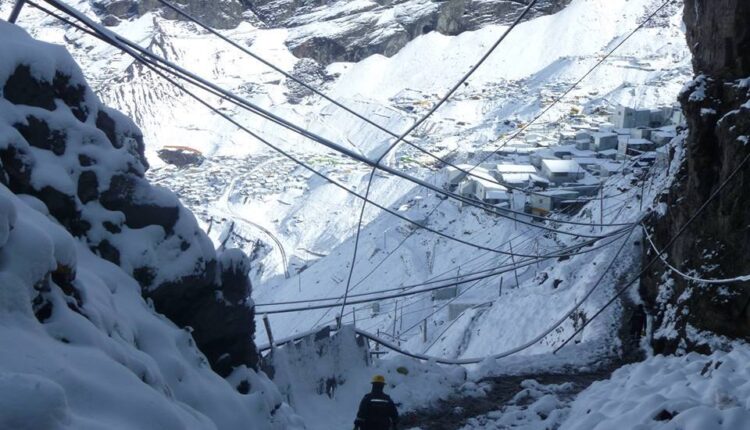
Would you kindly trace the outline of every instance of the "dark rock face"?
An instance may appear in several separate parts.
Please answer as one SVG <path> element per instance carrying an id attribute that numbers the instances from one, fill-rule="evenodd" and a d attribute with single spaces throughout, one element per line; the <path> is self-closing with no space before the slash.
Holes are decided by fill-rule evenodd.
<path id="1" fill-rule="evenodd" d="M 240 0 L 169 0 L 175 5 L 184 7 L 185 12 L 202 20 L 212 27 L 222 29 L 234 28 L 242 21 L 242 17 L 245 7 Z M 94 0 L 93 5 L 98 14 L 103 17 L 105 25 L 117 25 L 117 20 L 133 18 L 155 10 L 160 10 L 163 16 L 168 19 L 182 19 L 178 14 L 164 6 L 156 0 Z"/>
<path id="2" fill-rule="evenodd" d="M 315 88 L 319 88 L 325 83 L 334 79 L 334 76 L 328 74 L 325 68 L 312 59 L 304 58 L 298 61 L 294 66 L 292 74 L 307 85 Z M 285 84 L 288 89 L 286 95 L 290 103 L 295 104 L 300 103 L 304 98 L 313 94 L 313 92 L 304 86 L 290 79 L 286 79 Z"/>
<path id="3" fill-rule="evenodd" d="M 197 166 L 201 165 L 205 161 L 205 157 L 198 151 L 189 148 L 175 147 L 167 147 L 160 149 L 157 153 L 160 159 L 167 163 L 178 167 Z"/>
<path id="4" fill-rule="evenodd" d="M 685 158 L 675 184 L 663 198 L 668 207 L 667 215 L 649 220 L 657 246 L 663 247 L 750 153 L 750 79 L 750 39 L 750 3 L 743 0 L 722 0 L 714 2 L 703 0 L 685 0 L 685 20 L 689 47 L 693 50 L 695 71 L 698 76 L 679 97 L 690 129 L 685 142 Z M 692 282 L 665 270 L 665 266 L 657 262 L 641 280 L 641 292 L 656 323 L 654 346 L 657 352 L 670 353 L 680 350 L 706 351 L 710 348 L 690 333 L 696 330 L 706 330 L 730 337 L 750 339 L 750 282 L 736 282 L 724 285 L 708 285 Z M 703 279 L 731 278 L 750 273 L 750 230 L 747 221 L 750 217 L 750 206 L 745 203 L 750 196 L 750 163 L 744 165 L 738 173 L 667 251 L 668 261 L 674 266 Z M 644 263 L 656 256 L 645 245 Z"/>
<path id="5" fill-rule="evenodd" d="M 213 28 L 226 29 L 235 27 L 247 19 L 262 26 L 294 29 L 286 43 L 295 56 L 314 60 L 324 66 L 341 61 L 357 62 L 373 54 L 392 56 L 413 39 L 423 34 L 435 31 L 448 35 L 456 35 L 466 31 L 476 30 L 487 24 L 506 24 L 512 22 L 530 0 L 380 0 L 352 5 L 342 0 L 169 0 Z M 158 11 L 166 19 L 184 19 L 179 15 L 156 0 L 91 0 L 94 9 L 107 27 L 118 25 L 121 19 L 131 19 L 152 11 Z M 564 8 L 571 0 L 541 0 L 534 8 L 528 18 L 554 13 Z"/>
<path id="6" fill-rule="evenodd" d="M 39 60 L 40 65 L 19 64 L 11 74 L 0 78 L 1 95 L 8 107 L 0 121 L 0 179 L 13 193 L 33 196 L 43 203 L 49 212 L 65 229 L 88 245 L 93 252 L 119 266 L 140 283 L 144 296 L 153 300 L 156 309 L 182 327 L 191 326 L 198 347 L 204 352 L 215 371 L 227 377 L 236 366 L 257 367 L 257 353 L 252 340 L 254 332 L 254 310 L 250 300 L 251 286 L 247 277 L 249 262 L 240 250 L 226 251 L 218 257 L 209 239 L 199 228 L 194 218 L 171 192 L 151 185 L 144 177 L 147 166 L 142 135 L 135 125 L 120 113 L 102 105 L 84 81 L 70 56 L 60 54 Z M 68 307 L 79 309 L 83 300 L 73 282 L 76 275 L 65 267 L 59 267 L 52 277 L 66 295 Z M 55 312 L 42 284 L 33 304 L 39 321 L 46 321 Z"/>
<path id="7" fill-rule="evenodd" d="M 307 2 L 299 2 L 295 0 L 254 1 L 256 13 L 269 25 L 276 27 L 299 28 L 291 32 L 287 44 L 296 57 L 311 58 L 324 65 L 340 61 L 356 62 L 374 54 L 393 56 L 410 41 L 423 34 L 435 31 L 448 35 L 456 35 L 466 31 L 476 30 L 488 24 L 506 24 L 512 22 L 529 3 L 521 1 L 499 0 L 454 0 L 423 2 L 406 0 L 384 1 L 379 4 L 321 16 L 320 11 L 337 2 L 322 0 Z M 571 0 L 542 0 L 526 18 L 554 13 L 564 8 Z M 320 30 L 319 25 L 307 29 L 306 24 L 316 24 L 320 21 L 328 22 L 331 30 Z"/>
<path id="8" fill-rule="evenodd" d="M 172 315 L 171 319 L 180 326 L 191 326 L 193 330 L 192 334 L 201 350 L 205 354 L 215 371 L 226 378 L 236 366 L 245 365 L 257 366 L 258 354 L 252 339 L 255 328 L 254 318 L 255 314 L 249 298 L 251 293 L 251 286 L 247 275 L 250 269 L 249 259 L 238 249 L 224 251 L 219 257 L 218 266 L 220 285 L 213 288 L 186 288 L 182 285 L 166 285 L 150 295 L 158 309 L 163 309 L 165 314 Z M 200 279 L 193 279 L 198 283 L 205 282 Z"/>

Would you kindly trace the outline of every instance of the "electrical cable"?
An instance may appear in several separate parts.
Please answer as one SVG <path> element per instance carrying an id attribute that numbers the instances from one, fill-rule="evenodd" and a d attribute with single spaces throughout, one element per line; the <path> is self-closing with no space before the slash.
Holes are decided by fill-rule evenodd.
<path id="1" fill-rule="evenodd" d="M 635 277 L 618 290 L 614 296 L 606 303 L 562 344 L 553 352 L 556 353 L 561 349 L 596 318 L 630 287 L 636 283 L 641 277 L 676 241 L 686 230 L 689 225 L 699 216 L 737 174 L 750 158 L 749 152 L 740 163 L 690 218 L 686 222 L 669 241 L 657 256 L 650 260 Z"/>
<path id="2" fill-rule="evenodd" d="M 671 271 L 687 280 L 699 283 L 712 284 L 724 284 L 750 281 L 750 275 L 737 276 L 737 277 L 721 279 L 704 279 L 689 275 L 679 270 L 669 263 L 664 253 L 657 248 L 645 225 L 641 224 L 643 228 L 646 237 L 652 248 L 660 258 L 665 266 Z"/>
<path id="3" fill-rule="evenodd" d="M 500 251 L 457 238 L 414 221 L 401 214 L 362 196 L 322 173 L 309 166 L 281 148 L 271 143 L 224 113 L 161 72 L 161 67 L 124 48 L 116 42 L 98 33 L 97 38 L 122 49 L 135 59 L 171 84 L 185 93 L 195 100 L 234 125 L 239 129 L 304 168 L 310 171 L 330 183 L 360 199 L 402 220 L 434 234 L 465 245 L 491 252 L 508 255 L 506 251 Z M 524 223 L 539 228 L 579 237 L 603 238 L 608 235 L 596 236 L 564 232 L 532 224 L 528 221 L 518 220 L 519 223 Z M 30 1 L 29 4 L 47 12 L 43 7 L 36 5 Z M 65 22 L 75 26 L 75 24 L 65 18 L 59 17 Z M 515 254 L 516 256 L 529 257 L 536 257 L 532 255 Z M 487 210 L 486 206 L 481 208 Z M 614 234 L 620 232 L 615 230 Z M 49 2 L 54 0 L 44 0 Z M 59 16 L 51 15 L 57 18 Z M 170 71 L 166 73 L 174 73 Z"/>
<path id="4" fill-rule="evenodd" d="M 161 57 L 125 38 L 92 22 L 84 15 L 57 0 L 42 0 L 54 7 L 76 18 L 101 35 L 105 35 L 105 41 L 115 47 L 122 48 L 117 41 L 139 52 L 154 62 L 160 63 L 162 68 L 166 68 L 170 74 L 208 91 L 237 106 L 317 143 L 327 147 L 345 156 L 403 179 L 469 206 L 475 207 L 514 221 L 538 228 L 552 230 L 547 227 L 513 217 L 509 214 L 526 217 L 542 221 L 550 221 L 547 217 L 494 207 L 479 200 L 463 196 L 443 189 L 391 167 L 381 164 L 301 127 L 264 109 L 245 99 L 204 79 L 185 69 Z M 577 225 L 590 225 L 564 220 L 552 220 L 559 223 Z M 145 60 L 141 55 L 139 60 L 133 52 L 124 51 L 140 62 Z M 556 229 L 557 233 L 575 236 L 575 234 Z M 617 224 L 605 226 L 630 226 L 625 224 Z"/>
<path id="5" fill-rule="evenodd" d="M 531 259 L 516 264 L 513 268 L 494 271 L 487 274 L 468 277 L 464 279 L 458 280 L 447 285 L 443 285 L 412 291 L 384 295 L 377 298 L 363 299 L 349 302 L 355 304 L 369 303 L 386 299 L 401 297 L 405 297 L 446 288 L 492 277 L 531 265 L 536 264 L 536 259 Z M 330 308 L 340 306 L 337 304 L 325 304 L 306 307 L 300 307 L 274 310 L 264 311 L 265 314 L 290 313 Z M 615 241 L 613 240 L 604 245 L 599 246 L 587 251 L 571 254 L 576 255 L 587 253 L 600 249 Z M 634 227 L 632 227 L 616 237 L 619 238 L 626 233 L 631 232 Z M 544 260 L 540 257 L 539 261 Z"/>

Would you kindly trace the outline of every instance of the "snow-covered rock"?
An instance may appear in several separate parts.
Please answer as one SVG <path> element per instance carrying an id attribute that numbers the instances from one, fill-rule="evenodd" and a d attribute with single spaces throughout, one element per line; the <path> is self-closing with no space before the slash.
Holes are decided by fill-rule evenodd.
<path id="1" fill-rule="evenodd" d="M 641 363 L 626 366 L 616 371 L 609 380 L 594 383 L 572 403 L 569 418 L 559 429 L 564 430 L 597 430 L 627 428 L 701 430 L 705 429 L 738 430 L 745 429 L 750 421 L 750 369 L 747 365 L 750 354 L 748 345 L 736 344 L 728 351 L 718 351 L 708 356 L 692 353 L 682 357 L 666 356 L 655 356 Z"/>
<path id="2" fill-rule="evenodd" d="M 262 374 L 243 367 L 237 368 L 228 381 L 213 372 L 205 356 L 198 350 L 190 332 L 179 328 L 155 311 L 141 296 L 141 287 L 120 268 L 96 255 L 82 242 L 66 232 L 44 206 L 13 195 L 4 185 L 0 185 L 1 230 L 8 232 L 0 248 L 0 345 L 0 429 L 85 429 L 106 428 L 129 429 L 243 429 L 248 427 L 264 429 L 302 428 L 273 384 Z"/>
<path id="3" fill-rule="evenodd" d="M 147 168 L 142 135 L 134 123 L 115 110 L 104 107 L 88 86 L 78 67 L 63 48 L 35 41 L 16 26 L 0 22 L 1 44 L 0 87 L 3 91 L 0 100 L 0 182 L 16 194 L 23 194 L 26 202 L 48 214 L 98 256 L 117 265 L 139 282 L 144 295 L 153 300 L 157 309 L 179 325 L 193 327 L 196 340 L 216 370 L 226 376 L 237 366 L 255 367 L 257 360 L 253 343 L 253 310 L 249 301 L 250 285 L 245 277 L 236 275 L 238 270 L 249 271 L 248 264 L 219 266 L 212 243 L 199 227 L 194 217 L 170 191 L 149 184 L 143 176 Z M 77 307 L 82 306 L 83 298 L 70 283 L 75 277 L 75 259 L 70 246 L 54 246 L 57 265 L 50 268 L 45 265 L 45 253 L 30 252 L 26 282 L 38 282 L 38 274 L 53 270 L 56 282 L 70 291 Z M 44 322 L 54 310 L 55 303 L 45 289 L 34 297 L 37 317 Z M 3 206 L 0 228 L 0 239 L 6 241 L 14 218 L 12 212 Z M 218 298 L 222 293 L 232 301 Z M 48 232 L 47 237 L 59 237 Z"/>

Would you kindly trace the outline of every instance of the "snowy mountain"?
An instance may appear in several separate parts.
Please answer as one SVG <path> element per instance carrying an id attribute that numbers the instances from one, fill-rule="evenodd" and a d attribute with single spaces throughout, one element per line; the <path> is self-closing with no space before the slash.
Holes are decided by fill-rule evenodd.
<path id="1" fill-rule="evenodd" d="M 340 296 L 345 288 L 359 203 L 354 197 L 300 169 L 200 106 L 115 50 L 31 10 L 24 17 L 35 35 L 46 40 L 66 41 L 103 99 L 133 116 L 145 134 L 147 157 L 154 167 L 147 173 L 151 179 L 179 193 L 218 245 L 232 226 L 229 242 L 244 248 L 253 258 L 251 274 L 257 303 Z M 456 162 L 477 162 L 476 154 L 497 147 L 519 124 L 527 121 L 587 71 L 659 4 L 651 0 L 602 2 L 580 0 L 557 13 L 522 23 L 460 91 L 410 138 L 420 146 Z M 280 75 L 190 24 L 147 12 L 110 28 L 307 128 L 370 157 L 377 157 L 392 138 L 316 96 L 291 96 L 292 86 Z M 480 29 L 451 36 L 433 32 L 419 36 L 389 58 L 376 54 L 356 63 L 334 63 L 322 70 L 318 83 L 332 96 L 390 130 L 402 131 L 462 74 L 506 28 L 489 23 Z M 570 110 L 581 108 L 595 121 L 607 121 L 601 112 L 617 104 L 652 107 L 672 105 L 689 74 L 690 55 L 685 46 L 680 7 L 671 6 L 654 21 L 629 39 L 612 57 L 548 112 L 528 134 L 543 130 L 552 137 L 570 128 L 574 121 Z M 488 254 L 418 230 L 402 247 L 383 260 L 410 232 L 410 226 L 370 207 L 366 212 L 363 238 L 354 276 L 355 294 L 418 283 L 442 273 L 457 273 L 500 263 Z M 551 316 L 556 314 L 591 283 L 588 276 L 551 290 L 567 297 L 552 301 L 537 276 L 545 267 L 532 267 L 519 274 L 518 283 L 539 286 L 514 290 L 488 310 L 466 313 L 440 338 L 447 321 L 447 307 L 429 319 L 435 326 L 424 345 L 415 328 L 405 334 L 410 346 L 452 356 L 502 352 L 538 329 L 528 318 L 504 310 L 548 305 Z M 517 252 L 534 253 L 559 249 L 572 244 L 564 235 L 542 235 L 533 228 L 516 230 L 514 223 L 446 202 L 428 216 L 440 199 L 393 176 L 375 176 L 372 199 L 450 235 L 485 245 L 506 247 L 512 237 Z M 291 73 L 300 63 L 289 46 L 303 26 L 324 33 L 331 21 L 306 19 L 323 10 L 333 14 L 334 7 L 303 9 L 285 18 L 278 2 L 262 6 L 278 5 L 272 28 L 246 22 L 223 33 Z M 363 190 L 368 169 L 221 101 L 220 108 L 284 149 L 355 190 Z M 435 162 L 403 143 L 387 159 L 391 165 L 438 184 L 441 180 Z M 278 337 L 309 329 L 321 322 L 333 320 L 334 312 L 323 310 L 271 317 Z M 184 169 L 164 165 L 155 152 L 168 145 L 183 145 L 200 151 L 207 159 L 201 166 Z M 404 330 L 433 312 L 431 297 L 423 294 L 399 303 Z M 369 319 L 367 329 L 392 332 L 394 302 L 383 303 L 383 313 L 374 316 L 361 305 L 358 317 Z M 483 282 L 461 298 L 466 305 L 476 305 L 496 298 L 499 279 Z M 619 209 L 636 191 L 632 189 L 603 208 L 613 223 L 636 220 L 637 212 Z M 520 329 L 503 332 L 492 344 L 467 333 L 510 322 Z M 608 181 L 605 190 L 627 189 L 631 177 Z M 96 17 L 98 9 L 83 1 L 76 5 Z M 577 264 L 554 267 L 554 271 L 577 272 Z M 391 7 L 366 9 L 389 18 Z M 531 348 L 532 352 L 548 351 L 556 342 Z M 598 217 L 600 208 L 592 207 L 584 221 Z M 505 285 L 516 284 L 516 275 L 503 278 Z M 549 284 L 565 275 L 554 273 L 547 276 Z M 348 10 L 347 19 L 364 15 Z M 265 343 L 264 332 L 257 333 L 259 343 Z M 498 161 L 523 161 L 512 157 Z"/>
<path id="2" fill-rule="evenodd" d="M 644 428 L 659 428 L 661 422 L 686 428 L 740 428 L 748 414 L 746 377 L 739 385 L 725 382 L 738 373 L 747 345 L 709 336 L 706 329 L 737 337 L 731 330 L 737 318 L 713 326 L 680 319 L 678 309 L 706 309 L 688 284 L 670 281 L 662 271 L 647 273 L 640 286 L 611 301 L 623 285 L 638 285 L 648 239 L 637 226 L 645 216 L 659 244 L 712 192 L 683 167 L 716 162 L 695 154 L 701 109 L 741 116 L 746 98 L 727 100 L 718 89 L 727 87 L 698 81 L 681 91 L 694 75 L 685 32 L 696 41 L 695 23 L 685 26 L 682 0 L 663 6 L 662 0 L 542 0 L 442 107 L 408 137 L 408 141 L 454 164 L 493 169 L 498 165 L 534 165 L 534 153 L 599 166 L 577 170 L 576 188 L 594 190 L 579 197 L 568 212 L 552 212 L 549 221 L 522 214 L 530 206 L 534 193 L 504 189 L 504 210 L 471 207 L 392 174 L 376 173 L 369 197 L 398 217 L 371 205 L 365 210 L 356 261 L 352 261 L 361 200 L 343 188 L 364 194 L 371 169 L 202 90 L 198 94 L 217 107 L 220 115 L 121 52 L 27 5 L 18 21 L 34 38 L 66 46 L 81 70 L 57 49 L 47 63 L 6 43 L 9 58 L 21 58 L 3 65 L 0 81 L 22 82 L 8 88 L 37 88 L 40 74 L 63 101 L 66 118 L 19 106 L 29 103 L 13 99 L 29 92 L 3 90 L 6 146 L 20 152 L 3 157 L 8 238 L 2 270 L 13 277 L 5 290 L 4 343 L 23 337 L 30 355 L 63 355 L 80 343 L 82 359 L 64 367 L 97 369 L 74 391 L 76 382 L 17 354 L 0 355 L 8 391 L 33 393 L 40 386 L 49 415 L 34 423 L 24 407 L 2 417 L 15 426 L 79 428 L 100 414 L 119 421 L 119 414 L 85 402 L 99 375 L 115 375 L 137 400 L 173 412 L 160 428 L 238 428 L 247 423 L 272 428 L 325 428 L 349 426 L 361 394 L 374 371 L 387 375 L 390 391 L 415 426 L 426 428 L 433 410 L 451 406 L 451 428 L 626 428 L 637 421 Z M 421 118 L 508 28 L 525 6 L 524 1 L 177 1 L 181 7 L 228 38 L 397 135 Z M 395 139 L 290 79 L 260 63 L 156 1 L 70 0 L 70 4 L 107 28 L 307 130 L 363 156 L 377 160 Z M 694 103 L 686 112 L 690 131 L 679 122 L 655 129 L 669 137 L 661 152 L 603 162 L 594 150 L 578 148 L 573 139 L 579 131 L 618 131 L 608 122 L 623 107 L 671 112 L 678 98 Z M 445 164 L 402 142 L 382 161 L 391 167 L 441 188 L 451 179 Z M 342 310 L 344 327 L 328 343 L 280 347 L 259 363 L 252 339 L 263 347 L 270 340 L 265 329 L 255 331 L 254 314 L 266 314 L 276 340 L 333 325 Z M 470 363 L 466 368 L 408 359 L 392 351 L 369 363 L 361 338 L 354 343 L 354 326 L 408 352 Z M 312 173 L 226 121 L 226 115 L 342 186 Z M 22 237 L 36 234 L 43 247 L 39 264 L 24 264 Z M 521 387 L 508 399 L 498 392 L 506 375 L 516 375 Z M 733 81 L 731 95 L 748 87 L 739 75 L 712 74 Z M 652 357 L 657 352 L 711 352 L 710 356 Z M 14 27 L 4 26 L 10 40 L 34 44 Z M 65 152 L 93 152 L 95 168 Z M 683 250 L 666 257 L 679 266 L 686 261 Z M 721 131 L 722 143 L 745 125 Z M 148 428 L 144 423 L 122 419 L 123 427 Z M 64 276 L 72 270 L 76 288 L 69 290 Z M 56 69 L 70 79 L 58 90 Z M 726 223 L 716 222 L 715 232 L 727 237 Z M 120 393 L 104 390 L 101 397 L 118 400 Z M 17 65 L 32 62 L 29 72 L 19 74 Z M 710 103 L 689 94 L 707 91 Z M 12 2 L 0 2 L 0 13 L 8 13 Z M 40 317 L 50 303 L 52 319 Z M 552 192 L 571 190 L 554 182 Z M 341 297 L 348 292 L 348 305 L 342 309 Z"/>

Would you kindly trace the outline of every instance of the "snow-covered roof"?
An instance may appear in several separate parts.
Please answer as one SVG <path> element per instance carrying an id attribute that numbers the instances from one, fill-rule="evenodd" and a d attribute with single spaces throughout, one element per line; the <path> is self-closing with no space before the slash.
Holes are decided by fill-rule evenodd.
<path id="1" fill-rule="evenodd" d="M 549 183 L 547 179 L 535 174 L 527 173 L 505 173 L 501 176 L 503 181 L 509 183 L 513 184 L 518 183 L 525 183 L 529 181 Z"/>
<path id="2" fill-rule="evenodd" d="M 653 142 L 647 139 L 637 138 L 632 138 L 626 141 L 629 146 L 653 145 Z"/>
<path id="3" fill-rule="evenodd" d="M 577 157 L 576 156 L 575 161 L 582 165 L 586 165 L 599 164 L 603 162 L 605 160 L 599 159 L 601 158 L 589 157 Z"/>
<path id="4" fill-rule="evenodd" d="M 617 133 L 609 132 L 594 132 L 592 133 L 591 134 L 592 138 L 597 139 L 597 138 L 601 139 L 602 138 L 617 137 L 618 135 Z"/>
<path id="5" fill-rule="evenodd" d="M 536 169 L 533 165 L 517 164 L 499 164 L 495 167 L 497 171 L 502 174 L 509 173 L 536 173 Z"/>
<path id="6" fill-rule="evenodd" d="M 551 172 L 556 173 L 577 173 L 583 171 L 582 167 L 574 160 L 552 160 L 546 159 L 542 160 L 542 164 Z"/>

